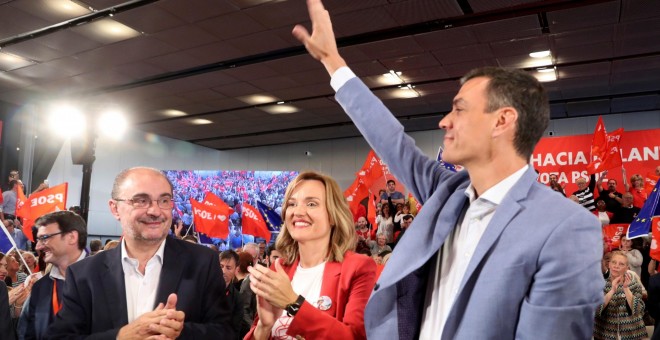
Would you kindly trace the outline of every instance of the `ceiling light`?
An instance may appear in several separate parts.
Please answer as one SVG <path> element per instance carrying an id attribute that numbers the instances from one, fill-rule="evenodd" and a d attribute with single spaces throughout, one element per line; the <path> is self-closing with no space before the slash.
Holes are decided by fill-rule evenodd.
<path id="1" fill-rule="evenodd" d="M 65 137 L 76 137 L 82 135 L 86 125 L 85 117 L 79 109 L 69 105 L 63 104 L 56 105 L 51 108 L 49 120 L 50 122 L 50 126 L 56 134 Z"/>
<path id="2" fill-rule="evenodd" d="M 411 84 L 405 84 L 407 85 L 403 85 L 399 86 L 398 90 L 396 90 L 392 93 L 395 98 L 414 98 L 419 97 L 422 95 L 414 88 L 416 87 Z"/>
<path id="3" fill-rule="evenodd" d="M 254 94 L 256 95 L 252 95 L 235 98 L 237 99 L 248 104 L 252 105 L 256 105 L 270 103 L 279 101 L 277 100 L 279 99 L 275 97 L 270 95 L 262 94 Z"/>
<path id="4" fill-rule="evenodd" d="M 119 111 L 115 110 L 110 110 L 101 114 L 99 118 L 97 127 L 99 132 L 103 135 L 118 140 L 122 137 L 125 132 L 127 128 L 127 122 L 124 114 Z"/>
<path id="5" fill-rule="evenodd" d="M 139 36 L 142 33 L 112 19 L 106 18 L 105 19 L 97 20 L 85 25 L 81 25 L 71 29 L 72 30 L 96 41 L 104 43 L 111 43 L 128 39 Z"/>
<path id="6" fill-rule="evenodd" d="M 61 14 L 62 16 L 71 17 L 71 18 L 84 15 L 92 11 L 78 3 L 68 0 L 50 0 L 48 1 L 41 1 L 40 3 L 45 6 L 54 13 Z"/>
<path id="7" fill-rule="evenodd" d="M 547 82 L 554 81 L 557 79 L 556 72 L 552 72 L 546 71 L 544 69 L 543 73 L 542 71 L 537 71 L 534 75 L 537 79 L 538 81 L 543 82 Z M 554 71 L 554 69 L 550 69 L 552 70 Z"/>
<path id="8" fill-rule="evenodd" d="M 540 51 L 529 53 L 529 56 L 533 58 L 544 58 L 550 56 L 550 54 L 551 54 L 549 50 L 544 50 L 546 51 Z"/>
<path id="9" fill-rule="evenodd" d="M 554 72 L 555 70 L 555 68 L 553 67 L 548 67 L 546 68 L 541 68 L 537 69 L 537 72 L 543 73 Z"/>
<path id="10" fill-rule="evenodd" d="M 11 54 L 0 52 L 0 70 L 5 71 L 9 71 L 13 70 L 34 64 L 34 62 L 24 58 Z"/>
<path id="11" fill-rule="evenodd" d="M 392 70 L 388 71 L 390 72 L 384 74 L 380 77 L 379 82 L 385 85 L 392 85 L 401 84 L 405 82 L 401 77 L 402 73 L 403 72 L 399 72 Z"/>
<path id="12" fill-rule="evenodd" d="M 268 113 L 273 114 L 287 114 L 294 113 L 299 111 L 299 109 L 294 106 L 290 105 L 281 104 L 279 105 L 271 105 L 260 107 L 258 108 Z"/>
<path id="13" fill-rule="evenodd" d="M 203 125 L 212 124 L 213 122 L 213 121 L 206 119 L 192 119 L 190 122 L 195 125 Z"/>
<path id="14" fill-rule="evenodd" d="M 160 111 L 163 115 L 170 117 L 177 117 L 186 116 L 187 114 L 188 113 L 179 110 L 169 109 Z"/>

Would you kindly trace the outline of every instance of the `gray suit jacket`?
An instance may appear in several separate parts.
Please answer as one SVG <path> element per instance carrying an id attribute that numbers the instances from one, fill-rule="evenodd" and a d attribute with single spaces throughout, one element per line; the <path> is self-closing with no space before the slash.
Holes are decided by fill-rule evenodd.
<path id="1" fill-rule="evenodd" d="M 592 336 L 594 312 L 603 299 L 603 280 L 600 271 L 602 248 L 600 225 L 593 215 L 582 207 L 554 193 L 545 186 L 537 182 L 534 170 L 530 168 L 503 199 L 481 239 L 469 264 L 442 333 L 436 336 L 442 339 L 588 339 Z M 366 308 L 365 323 L 368 339 L 386 339 L 397 333 L 401 339 L 418 337 L 424 308 L 428 269 L 448 236 L 455 228 L 457 221 L 467 202 L 464 192 L 470 181 L 467 172 L 452 173 L 424 155 L 415 145 L 414 140 L 404 133 L 403 127 L 358 78 L 350 80 L 339 89 L 336 98 L 375 151 L 388 165 L 393 173 L 424 206 L 396 247 L 377 284 Z M 378 129 L 372 128 L 377 121 Z"/>

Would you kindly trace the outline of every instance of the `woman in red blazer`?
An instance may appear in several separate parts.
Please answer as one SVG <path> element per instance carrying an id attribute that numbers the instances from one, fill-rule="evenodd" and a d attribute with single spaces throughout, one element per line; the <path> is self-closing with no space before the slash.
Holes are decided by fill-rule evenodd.
<path id="1" fill-rule="evenodd" d="M 258 313 L 252 328 L 244 339 L 362 339 L 366 338 L 363 317 L 365 307 L 375 282 L 376 263 L 369 257 L 352 252 L 356 243 L 352 216 L 340 189 L 336 182 L 329 177 L 315 172 L 303 172 L 291 182 L 287 188 L 282 214 L 285 224 L 276 240 L 276 248 L 284 255 L 270 269 L 259 265 L 250 268 L 250 286 L 257 296 Z"/>

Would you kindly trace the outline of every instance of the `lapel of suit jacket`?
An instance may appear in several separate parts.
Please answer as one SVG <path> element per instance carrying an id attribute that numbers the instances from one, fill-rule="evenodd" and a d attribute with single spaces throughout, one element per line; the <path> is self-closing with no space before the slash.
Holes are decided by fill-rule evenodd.
<path id="1" fill-rule="evenodd" d="M 104 262 L 106 269 L 101 271 L 101 283 L 103 286 L 106 297 L 106 301 L 104 308 L 108 308 L 108 313 L 111 317 L 114 327 L 121 327 L 127 324 L 128 320 L 125 285 L 121 254 L 121 246 L 119 246 L 107 251 Z"/>
<path id="2" fill-rule="evenodd" d="M 536 179 L 536 174 L 531 166 L 510 190 L 499 205 L 481 238 L 469 263 L 460 285 L 459 291 L 459 295 L 469 278 L 474 274 L 475 270 L 498 239 L 503 231 L 509 224 L 521 208 L 520 201 L 526 198 L 529 191 Z"/>
<path id="3" fill-rule="evenodd" d="M 331 303 L 330 308 L 323 311 L 331 315 L 335 315 L 335 313 L 338 303 L 337 299 L 340 298 L 337 296 L 339 280 L 336 278 L 341 275 L 342 263 L 333 261 L 327 261 L 324 268 L 323 279 L 319 298 L 320 297 L 326 297 L 330 298 Z M 317 308 L 320 306 L 312 304 Z"/>
<path id="4" fill-rule="evenodd" d="M 153 307 L 155 307 L 161 302 L 166 304 L 168 296 L 172 293 L 176 293 L 183 272 L 184 266 L 182 250 L 181 246 L 175 241 L 168 236 L 165 241 L 166 242 L 164 250 L 163 263 L 159 280 L 159 284 L 155 302 Z"/>
<path id="5" fill-rule="evenodd" d="M 422 209 L 406 232 L 405 238 L 397 244 L 390 259 L 384 269 L 378 282 L 382 285 L 387 286 L 395 283 L 426 264 L 430 258 L 436 254 L 449 235 L 455 228 L 457 222 L 468 200 L 464 190 L 470 185 L 467 179 L 464 183 L 460 184 L 446 200 L 446 202 L 430 203 L 434 200 L 443 200 L 434 194 L 426 204 L 427 208 Z M 415 220 L 432 225 L 415 225 Z M 440 208 L 440 213 L 436 221 L 434 216 L 437 212 Z M 457 176 L 463 176 L 467 177 L 467 173 L 458 173 Z M 444 189 L 440 188 L 435 192 L 440 192 Z"/>

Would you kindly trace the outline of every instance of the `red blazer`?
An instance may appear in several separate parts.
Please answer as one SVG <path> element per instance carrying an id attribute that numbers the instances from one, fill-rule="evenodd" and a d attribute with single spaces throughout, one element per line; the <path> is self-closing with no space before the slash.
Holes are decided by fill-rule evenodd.
<path id="1" fill-rule="evenodd" d="M 331 307 L 325 311 L 318 309 L 309 302 L 305 301 L 293 319 L 286 334 L 296 338 L 317 339 L 367 339 L 364 324 L 364 310 L 376 280 L 376 265 L 374 260 L 366 256 L 352 252 L 346 252 L 343 262 L 327 262 L 324 269 L 323 278 L 320 295 L 329 297 L 332 302 Z M 291 281 L 298 265 L 299 258 L 289 266 L 283 266 Z M 244 339 L 252 339 L 258 320 L 258 313 L 252 327 Z"/>

